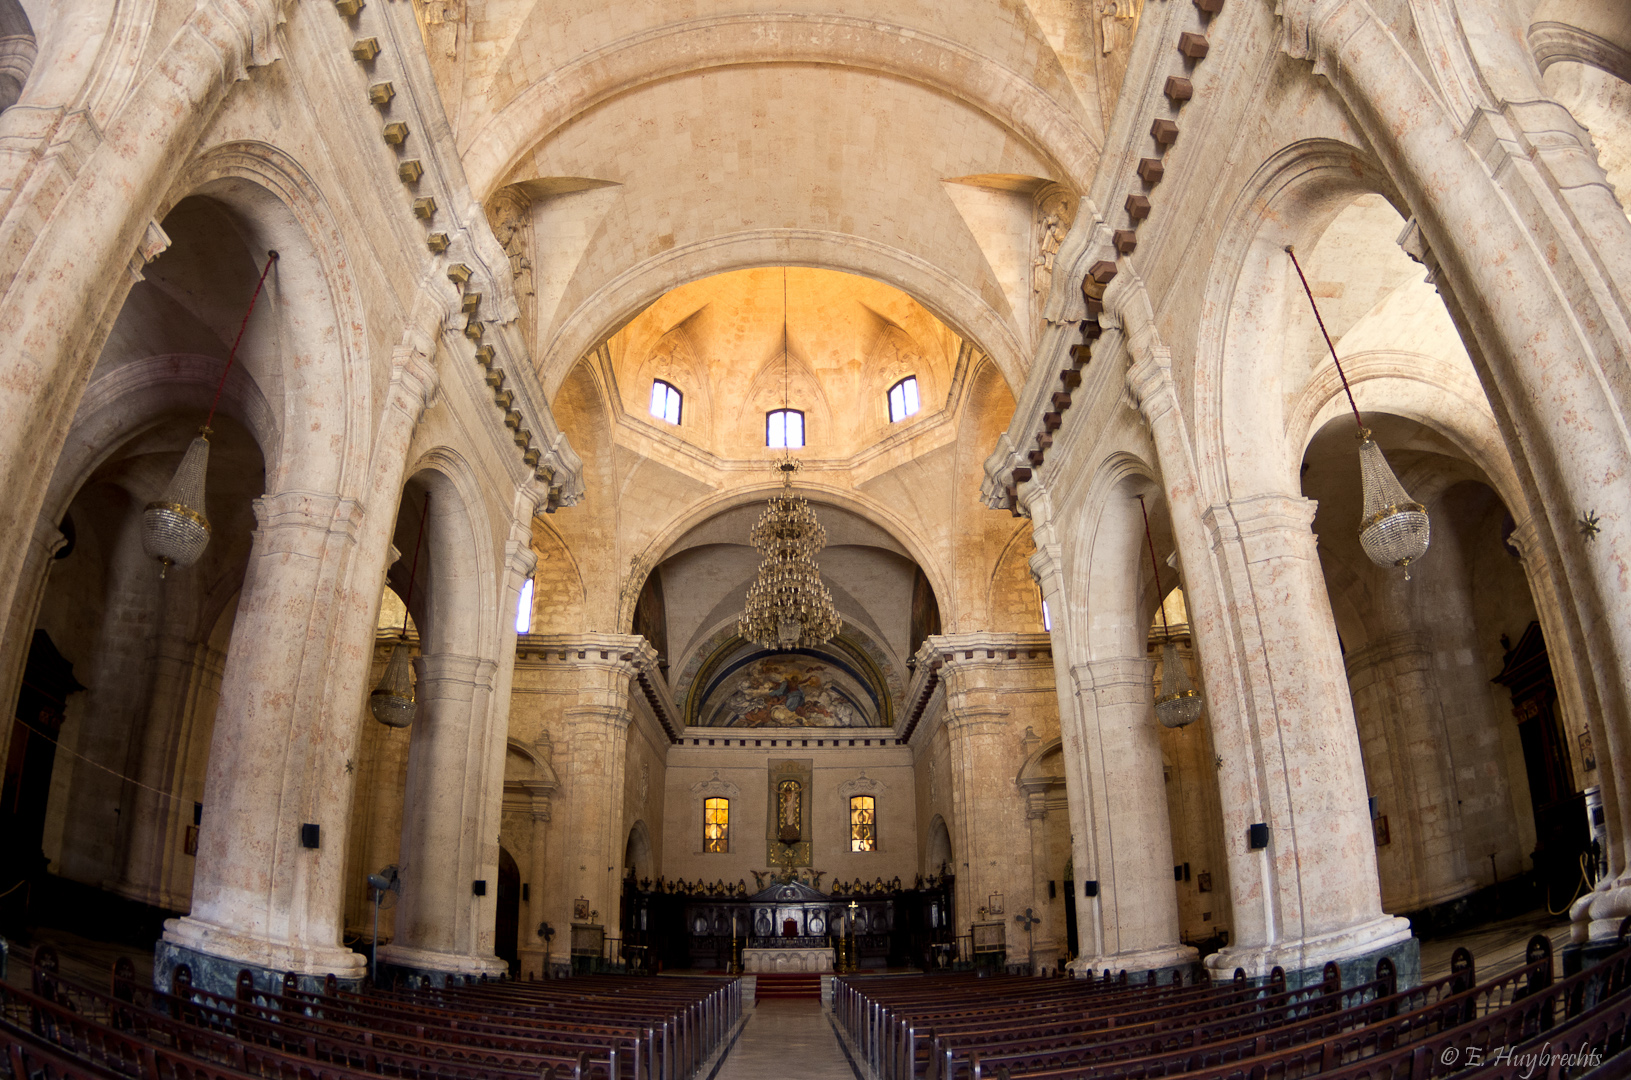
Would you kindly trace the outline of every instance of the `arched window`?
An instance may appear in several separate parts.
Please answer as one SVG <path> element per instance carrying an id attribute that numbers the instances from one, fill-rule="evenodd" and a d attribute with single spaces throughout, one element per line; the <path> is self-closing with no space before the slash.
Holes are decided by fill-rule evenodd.
<path id="1" fill-rule="evenodd" d="M 1041 609 L 1044 632 L 1051 633 L 1051 617 L 1048 603 L 1044 597 L 1041 602 Z"/>
<path id="2" fill-rule="evenodd" d="M 678 426 L 681 422 L 683 394 L 676 388 L 663 380 L 654 380 L 649 409 L 651 415 Z"/>
<path id="3" fill-rule="evenodd" d="M 724 798 L 709 798 L 704 800 L 704 853 L 728 853 L 729 829 L 729 800 Z"/>
<path id="4" fill-rule="evenodd" d="M 908 376 L 892 386 L 888 393 L 889 414 L 890 422 L 898 422 L 916 414 L 920 407 L 918 384 L 915 376 Z"/>
<path id="5" fill-rule="evenodd" d="M 852 852 L 871 852 L 877 850 L 876 841 L 875 799 L 871 796 L 855 796 L 850 799 L 850 827 Z"/>
<path id="6" fill-rule="evenodd" d="M 516 632 L 520 634 L 526 634 L 530 632 L 533 610 L 534 588 L 534 581 L 530 576 L 524 583 L 519 595 L 515 624 Z"/>
<path id="7" fill-rule="evenodd" d="M 781 409 L 767 413 L 766 428 L 766 445 L 770 448 L 797 448 L 805 446 L 804 415 L 801 410 Z"/>

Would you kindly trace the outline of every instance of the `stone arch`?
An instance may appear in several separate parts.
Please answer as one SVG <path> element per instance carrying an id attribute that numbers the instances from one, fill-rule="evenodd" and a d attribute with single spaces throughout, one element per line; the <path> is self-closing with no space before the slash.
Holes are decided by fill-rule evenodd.
<path id="1" fill-rule="evenodd" d="M 954 872 L 956 865 L 953 846 L 948 826 L 943 817 L 936 812 L 929 823 L 924 851 L 924 861 L 923 874 L 928 876 L 940 873 L 943 866 Z"/>
<path id="2" fill-rule="evenodd" d="M 266 285 L 276 312 L 282 386 L 281 419 L 285 437 L 279 462 L 269 463 L 268 492 L 294 487 L 319 491 L 353 491 L 361 487 L 369 450 L 371 392 L 367 319 L 348 270 L 349 262 L 338 226 L 317 183 L 293 157 L 268 143 L 241 141 L 219 145 L 201 153 L 182 170 L 154 217 L 162 220 L 185 196 L 205 196 L 227 206 L 239 219 L 254 251 L 278 250 L 280 258 Z"/>
<path id="3" fill-rule="evenodd" d="M 1207 280 L 1204 311 L 1195 346 L 1194 399 L 1195 449 L 1201 487 L 1213 501 L 1266 492 L 1296 490 L 1287 481 L 1297 470 L 1284 441 L 1286 425 L 1278 395 L 1260 393 L 1265 381 L 1279 385 L 1281 314 L 1297 282 L 1287 278 L 1285 244 L 1305 245 L 1358 195 L 1380 193 L 1405 217 L 1404 200 L 1372 156 L 1357 147 L 1334 140 L 1318 139 L 1291 144 L 1270 157 L 1243 188 L 1228 213 Z"/>
<path id="4" fill-rule="evenodd" d="M 1558 62 L 1573 62 L 1595 67 L 1624 81 L 1631 82 L 1631 19 L 1627 19 L 1623 8 L 1607 0 L 1544 0 L 1536 8 L 1527 31 L 1527 39 L 1536 64 L 1542 73 Z"/>
<path id="5" fill-rule="evenodd" d="M 863 237 L 808 229 L 764 229 L 736 233 L 675 247 L 637 263 L 588 296 L 558 325 L 547 348 L 536 359 L 547 399 L 553 401 L 572 366 L 610 334 L 675 286 L 732 271 L 782 265 L 840 271 L 871 278 L 903 291 L 952 329 L 975 344 L 995 363 L 1011 390 L 1024 385 L 1029 353 L 1001 313 L 964 282 L 911 253 Z"/>
<path id="6" fill-rule="evenodd" d="M 643 819 L 634 822 L 629 831 L 626 841 L 623 859 L 623 871 L 625 877 L 632 876 L 638 880 L 654 879 L 656 875 L 654 852 L 650 831 Z"/>
<path id="7" fill-rule="evenodd" d="M 473 189 L 483 200 L 498 188 L 526 151 L 573 118 L 602 102 L 652 84 L 722 67 L 759 64 L 843 65 L 924 84 L 987 115 L 1056 163 L 1063 177 L 1092 176 L 1100 146 L 1089 130 L 1022 76 L 955 43 L 924 32 L 864 19 L 833 14 L 757 13 L 698 18 L 628 37 L 586 56 L 527 88 L 490 120 L 464 154 L 463 165 Z"/>
<path id="8" fill-rule="evenodd" d="M 986 600 L 986 611 L 989 628 L 993 630 L 1014 630 L 1020 632 L 1038 632 L 1042 626 L 1041 595 L 1032 578 L 1029 561 L 1036 549 L 1028 521 L 1021 521 L 1014 528 L 1009 540 L 996 560 L 989 583 Z"/>
<path id="9" fill-rule="evenodd" d="M 498 593 L 481 585 L 497 576 L 488 522 L 481 511 L 480 487 L 467 462 L 453 450 L 443 447 L 426 452 L 411 469 L 403 490 L 402 511 L 398 515 L 394 544 L 402 555 L 388 570 L 387 582 L 405 598 L 426 492 L 431 496 L 430 514 L 425 518 L 424 547 L 408 610 L 419 630 L 423 654 L 450 652 L 471 657 L 491 656 L 497 647 Z"/>

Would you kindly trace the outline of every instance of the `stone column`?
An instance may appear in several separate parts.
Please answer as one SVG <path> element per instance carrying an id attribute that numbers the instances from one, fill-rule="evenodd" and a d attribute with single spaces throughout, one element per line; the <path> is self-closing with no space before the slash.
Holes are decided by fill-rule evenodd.
<path id="1" fill-rule="evenodd" d="M 258 520 L 216 709 L 190 915 L 169 921 L 155 953 L 155 976 L 163 986 L 176 962 L 192 966 L 196 985 L 231 994 L 239 970 L 249 966 L 270 987 L 292 970 L 316 986 L 327 973 L 358 982 L 366 972 L 364 958 L 342 947 L 345 850 L 355 779 L 346 766 L 356 754 L 384 571 L 412 434 L 439 381 L 433 360 L 438 326 L 454 302 L 428 287 L 420 290 L 411 321 L 395 353 L 366 483 L 367 515 L 350 500 L 296 491 L 256 501 Z M 304 849 L 300 825 L 319 825 L 319 848 Z"/>
<path id="2" fill-rule="evenodd" d="M 1023 911 L 1032 873 L 1028 848 L 1015 849 L 1013 838 L 1025 833 L 1025 800 L 1016 780 L 1026 757 L 1023 733 L 1035 710 L 1053 708 L 1052 644 L 1045 634 L 965 634 L 930 637 L 927 655 L 939 656 L 945 692 L 944 724 L 948 735 L 953 831 L 964 864 L 956 869 L 956 911 L 963 927 L 980 920 L 979 910 L 988 906 L 992 893 L 1003 893 L 1004 913 L 987 917 L 1004 923 L 1008 957 L 1012 963 L 1027 953 L 1028 941 L 1012 918 Z"/>
<path id="3" fill-rule="evenodd" d="M 546 789 L 542 786 L 531 789 L 529 861 L 529 890 L 528 923 L 520 927 L 521 953 L 523 973 L 530 967 L 546 978 L 550 974 L 548 945 L 540 932 L 540 925 L 546 921 L 545 906 L 549 850 L 548 829 L 551 818 L 551 794 L 557 786 L 551 781 Z M 565 932 L 565 927 L 554 927 L 556 934 Z"/>
<path id="4" fill-rule="evenodd" d="M 332 494 L 288 492 L 255 500 L 257 526 L 228 656 L 211 749 L 191 914 L 167 921 L 154 976 L 164 982 L 176 962 L 192 965 L 196 983 L 214 991 L 232 986 L 240 967 L 259 967 L 270 980 L 285 971 L 361 979 L 364 959 L 341 945 L 341 873 L 344 863 L 344 820 L 316 821 L 313 786 L 318 771 L 340 767 L 325 740 L 321 715 L 334 639 L 335 603 L 346 559 L 356 542 L 359 516 L 355 503 Z M 303 824 L 320 825 L 318 848 L 303 847 Z"/>
<path id="5" fill-rule="evenodd" d="M 1382 914 L 1362 760 L 1349 691 L 1311 528 L 1315 504 L 1298 496 L 1263 495 L 1208 509 L 1205 520 L 1222 572 L 1227 616 L 1242 639 L 1251 709 L 1243 718 L 1245 742 L 1217 738 L 1224 759 L 1243 758 L 1262 776 L 1259 822 L 1268 826 L 1268 847 L 1251 852 L 1239 824 L 1225 836 L 1229 847 L 1259 864 L 1258 871 L 1232 882 L 1235 910 L 1254 906 L 1249 886 L 1264 883 L 1265 934 L 1243 925 L 1232 944 L 1206 961 L 1220 978 L 1241 967 L 1258 977 L 1277 965 L 1292 973 L 1314 971 L 1330 960 L 1352 960 L 1404 946 L 1408 954 L 1394 958 L 1408 981 L 1416 954 L 1408 921 Z"/>
<path id="6" fill-rule="evenodd" d="M 1378 869 L 1388 865 L 1393 888 L 1382 885 L 1387 910 L 1409 912 L 1473 893 L 1477 886 L 1469 872 L 1467 852 L 1433 666 L 1433 654 L 1419 634 L 1401 631 L 1347 654 L 1345 661 L 1372 795 L 1378 798 L 1379 812 L 1388 818 L 1390 844 L 1377 851 Z"/>
<path id="7" fill-rule="evenodd" d="M 1025 796 L 1026 819 L 1029 833 L 1031 865 L 1030 891 L 1032 915 L 1039 921 L 1026 935 L 1031 950 L 1032 974 L 1038 973 L 1042 967 L 1054 967 L 1057 960 L 1057 949 L 1053 936 L 1053 923 L 1046 902 L 1047 847 L 1046 842 L 1046 791 L 1041 789 L 1027 789 Z M 1016 925 L 1016 932 L 1025 932 L 1024 924 Z"/>
<path id="8" fill-rule="evenodd" d="M 541 635 L 531 639 L 543 643 L 546 659 L 553 661 L 565 654 L 555 674 L 563 701 L 555 747 L 555 767 L 561 785 L 554 816 L 559 825 L 559 842 L 549 856 L 551 865 L 539 918 L 550 923 L 557 932 L 548 946 L 552 968 L 569 968 L 572 930 L 574 901 L 583 898 L 601 926 L 615 926 L 620 898 L 626 824 L 624 780 L 628 730 L 631 720 L 630 684 L 639 669 L 655 664 L 655 651 L 638 635 L 596 634 L 579 637 Z"/>
<path id="9" fill-rule="evenodd" d="M 1158 340 L 1148 311 L 1126 307 L 1128 349 L 1134 359 L 1126 380 L 1155 442 L 1172 519 L 1216 752 L 1234 928 L 1232 944 L 1206 961 L 1215 974 L 1228 977 L 1238 967 L 1259 979 L 1276 966 L 1317 979 L 1322 965 L 1402 949 L 1406 977 L 1416 954 L 1407 921 L 1382 915 L 1356 726 L 1312 532 L 1313 504 L 1297 496 L 1269 495 L 1214 507 L 1202 506 L 1191 447 L 1172 379 L 1170 351 Z M 1270 825 L 1269 847 L 1255 852 L 1248 847 L 1248 826 L 1259 823 Z"/>
<path id="10" fill-rule="evenodd" d="M 1460 328 L 1515 456 L 1515 463 L 1559 555 L 1559 579 L 1583 629 L 1582 665 L 1603 718 L 1607 775 L 1631 759 L 1631 618 L 1631 533 L 1623 525 L 1631 519 L 1631 443 L 1624 424 L 1631 397 L 1622 369 L 1631 347 L 1631 308 L 1621 283 L 1631 277 L 1631 228 L 1573 118 L 1535 83 L 1510 88 L 1498 102 L 1477 93 L 1458 116 L 1448 110 L 1371 6 L 1354 0 L 1297 0 L 1284 6 L 1285 50 L 1310 60 L 1330 81 L 1395 178 L 1438 262 L 1446 303 Z M 1627 856 L 1630 789 L 1617 788 L 1616 881 L 1576 906 L 1577 937 L 1613 937 L 1619 918 L 1631 913 L 1631 876 Z M 1587 540 L 1576 523 L 1586 513 L 1597 515 L 1602 530 Z M 1533 70 L 1514 44 L 1511 77 Z"/>
<path id="11" fill-rule="evenodd" d="M 1153 664 L 1146 656 L 1089 661 L 1073 669 L 1080 692 L 1083 745 L 1092 791 L 1089 809 L 1088 862 L 1076 864 L 1077 880 L 1098 880 L 1098 897 L 1078 897 L 1078 911 L 1086 910 L 1093 932 L 1081 939 L 1082 956 L 1071 966 L 1081 973 L 1109 970 L 1149 971 L 1194 963 L 1197 950 L 1181 944 L 1177 899 L 1172 878 L 1172 844 L 1156 719 L 1153 710 Z"/>
<path id="12" fill-rule="evenodd" d="M 495 663 L 486 658 L 443 653 L 417 658 L 419 707 L 410 748 L 403 817 L 402 892 L 397 908 L 393 942 L 379 949 L 380 962 L 435 975 L 497 975 L 507 967 L 491 950 L 496 898 L 496 874 L 489 874 L 486 851 L 497 828 L 489 829 L 484 805 L 491 787 L 502 788 L 502 773 L 493 778 L 489 764 Z M 476 881 L 485 882 L 483 895 L 475 895 Z"/>

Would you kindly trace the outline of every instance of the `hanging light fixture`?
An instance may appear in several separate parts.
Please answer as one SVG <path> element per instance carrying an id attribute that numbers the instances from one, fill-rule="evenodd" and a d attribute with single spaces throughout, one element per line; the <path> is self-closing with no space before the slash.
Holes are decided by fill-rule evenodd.
<path id="1" fill-rule="evenodd" d="M 1384 568 L 1394 566 L 1403 568 L 1405 581 L 1411 580 L 1409 566 L 1424 555 L 1430 545 L 1430 521 L 1425 507 L 1410 498 L 1389 466 L 1381 449 L 1371 438 L 1372 432 L 1364 426 L 1332 341 L 1320 315 L 1310 286 L 1290 244 L 1284 247 L 1299 277 L 1340 378 L 1358 429 L 1363 504 L 1359 537 L 1361 546 L 1373 563 Z"/>
<path id="2" fill-rule="evenodd" d="M 430 496 L 427 491 L 421 518 L 404 606 L 403 623 L 381 679 L 370 695 L 369 705 L 371 713 L 377 721 L 389 727 L 405 728 L 411 725 L 416 717 L 417 705 L 412 681 L 407 642 L 408 607 L 411 603 L 425 526 L 428 515 Z"/>
<path id="3" fill-rule="evenodd" d="M 160 562 L 160 577 L 164 578 L 170 566 L 189 567 L 197 561 L 209 543 L 211 531 L 205 512 L 205 479 L 208 466 L 210 425 L 240 344 L 270 269 L 279 260 L 278 252 L 268 251 L 268 261 L 262 271 L 226 363 L 205 421 L 185 452 L 180 465 L 158 501 L 148 503 L 143 512 L 141 536 L 144 553 Z"/>
<path id="4" fill-rule="evenodd" d="M 1161 590 L 1159 571 L 1143 495 L 1138 495 L 1157 594 L 1161 599 L 1160 611 L 1163 628 L 1162 672 L 1160 689 L 1155 698 L 1155 710 L 1158 721 L 1165 727 L 1175 729 L 1185 727 L 1199 718 L 1204 703 L 1201 695 L 1194 687 L 1186 668 L 1175 647 L 1166 614 L 1165 597 Z"/>
<path id="5" fill-rule="evenodd" d="M 815 557 L 825 545 L 825 532 L 806 499 L 792 491 L 792 477 L 802 464 L 792 458 L 790 448 L 784 448 L 784 459 L 776 465 L 782 476 L 782 491 L 769 500 L 769 505 L 750 532 L 750 543 L 763 556 L 756 580 L 749 588 L 744 612 L 738 622 L 738 634 L 768 649 L 786 650 L 821 645 L 835 636 L 842 629 L 842 621 L 824 584 Z M 788 360 L 786 271 L 784 267 L 783 411 L 788 407 Z"/>

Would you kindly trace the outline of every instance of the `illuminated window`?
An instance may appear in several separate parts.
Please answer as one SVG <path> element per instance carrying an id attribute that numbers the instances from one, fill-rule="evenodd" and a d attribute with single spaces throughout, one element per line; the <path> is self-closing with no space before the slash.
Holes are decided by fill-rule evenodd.
<path id="1" fill-rule="evenodd" d="M 908 376 L 895 384 L 889 391 L 888 396 L 890 422 L 898 422 L 916 414 L 920 407 L 918 386 L 915 376 Z"/>
<path id="2" fill-rule="evenodd" d="M 1051 633 L 1051 615 L 1047 601 L 1044 598 L 1041 602 L 1042 619 L 1045 632 Z"/>
<path id="3" fill-rule="evenodd" d="M 519 596 L 515 623 L 516 633 L 521 634 L 529 634 L 531 625 L 534 593 L 534 580 L 529 577 L 524 583 Z"/>
<path id="4" fill-rule="evenodd" d="M 767 412 L 766 431 L 766 446 L 772 448 L 797 448 L 805 446 L 804 415 L 800 410 L 783 409 Z"/>
<path id="5" fill-rule="evenodd" d="M 852 852 L 869 852 L 877 850 L 876 843 L 875 799 L 870 796 L 855 796 L 850 799 L 850 827 Z"/>
<path id="6" fill-rule="evenodd" d="M 724 798 L 707 798 L 704 803 L 704 853 L 728 853 L 729 817 L 729 800 Z"/>
<path id="7" fill-rule="evenodd" d="M 654 380 L 649 409 L 651 415 L 677 426 L 681 423 L 682 395 L 678 389 L 662 380 Z"/>

